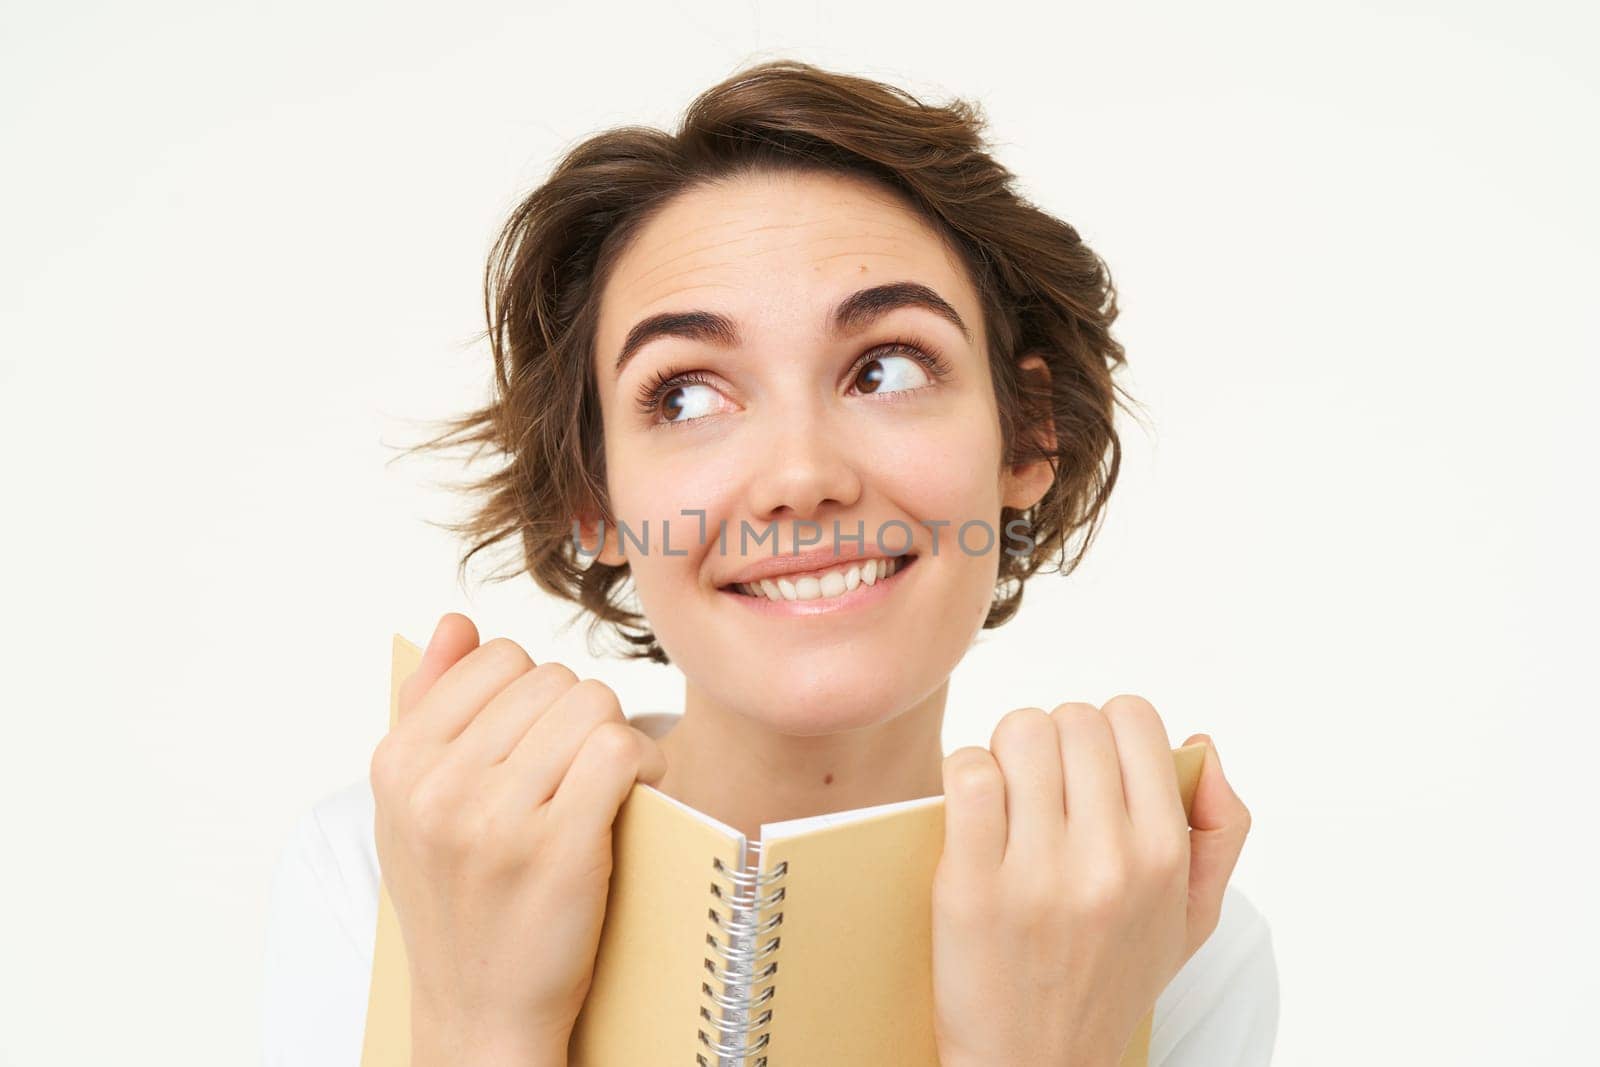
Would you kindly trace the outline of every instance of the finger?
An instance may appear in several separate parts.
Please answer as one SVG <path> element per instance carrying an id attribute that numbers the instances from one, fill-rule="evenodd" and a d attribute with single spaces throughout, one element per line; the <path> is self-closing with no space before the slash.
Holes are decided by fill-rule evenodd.
<path id="1" fill-rule="evenodd" d="M 1065 806 L 1068 832 L 1076 833 L 1080 828 L 1119 832 L 1129 826 L 1119 753 L 1110 723 L 1098 707 L 1086 703 L 1065 703 L 1054 709 L 1051 716 L 1057 728 L 1062 757 Z"/>
<path id="2" fill-rule="evenodd" d="M 1207 749 L 1194 796 L 1191 814 L 1188 924 L 1191 938 L 1191 953 L 1217 926 L 1225 889 L 1235 867 L 1251 825 L 1250 813 L 1227 780 L 1214 744 L 1208 736 L 1201 734 L 1190 738 L 1188 743 L 1203 741 Z"/>
<path id="3" fill-rule="evenodd" d="M 487 767 L 504 761 L 527 732 L 559 697 L 580 682 L 574 672 L 562 663 L 552 661 L 537 666 L 514 680 L 496 695 L 446 748 L 446 759 L 477 768 Z"/>
<path id="4" fill-rule="evenodd" d="M 517 741 L 497 769 L 512 780 L 511 795 L 526 807 L 531 808 L 552 801 L 582 746 L 594 730 L 609 722 L 627 724 L 616 693 L 598 679 L 579 679 L 551 702 Z M 654 756 L 646 755 L 638 761 L 640 766 L 654 768 Z M 640 737 L 655 743 L 640 731 Z"/>
<path id="5" fill-rule="evenodd" d="M 942 778 L 945 801 L 945 826 L 944 855 L 958 871 L 993 871 L 999 868 L 1004 854 L 1006 838 L 1005 784 L 1000 767 L 989 750 L 973 745 L 958 749 L 943 759 Z"/>
<path id="6" fill-rule="evenodd" d="M 622 804 L 637 782 L 644 780 L 658 780 L 666 768 L 664 755 L 653 739 L 624 721 L 608 720 L 595 727 L 584 739 L 549 803 L 551 816 L 578 836 L 608 833 Z"/>
<path id="7" fill-rule="evenodd" d="M 1060 748 L 1054 721 L 1041 708 L 1019 708 L 1007 714 L 995 728 L 990 747 L 1005 779 L 1006 848 L 1002 863 L 1035 863 L 1056 853 L 1064 836 L 1066 824 Z"/>
<path id="8" fill-rule="evenodd" d="M 454 612 L 446 612 L 439 620 L 416 670 L 402 682 L 399 694 L 398 719 L 406 719 L 418 702 L 446 670 L 479 645 L 479 635 L 474 623 L 467 616 Z"/>
<path id="9" fill-rule="evenodd" d="M 499 636 L 480 645 L 448 667 L 420 699 L 409 718 L 401 723 L 409 739 L 425 747 L 442 746 L 452 741 L 493 698 L 520 676 L 533 669 L 535 663 L 515 641 Z"/>
<path id="10" fill-rule="evenodd" d="M 1164 725 L 1153 706 L 1141 697 L 1122 694 L 1107 702 L 1103 710 L 1112 730 L 1122 768 L 1124 795 L 1129 817 L 1137 835 L 1156 844 L 1180 848 L 1188 828 L 1168 737 Z"/>

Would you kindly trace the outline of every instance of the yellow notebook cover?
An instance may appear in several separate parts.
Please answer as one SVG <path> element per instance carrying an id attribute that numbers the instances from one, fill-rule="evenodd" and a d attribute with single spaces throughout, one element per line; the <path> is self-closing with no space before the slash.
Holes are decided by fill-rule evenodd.
<path id="1" fill-rule="evenodd" d="M 754 1054 L 742 1062 L 780 1067 L 938 1066 L 932 1023 L 931 886 L 943 843 L 942 795 L 766 825 L 758 842 L 645 784 L 637 783 L 620 809 L 613 830 L 613 871 L 591 989 L 568 1046 L 571 1067 L 721 1064 L 729 1048 L 749 1048 Z M 382 890 L 361 1067 L 409 1067 L 409 977 L 403 941 L 387 889 Z M 1190 813 L 1206 747 L 1196 744 L 1173 751 L 1185 813 Z M 420 663 L 421 649 L 394 634 L 390 726 L 397 717 L 399 685 Z M 1153 1012 L 1145 1015 L 1119 1067 L 1147 1067 Z M 744 920 L 760 927 L 736 943 L 758 952 L 753 962 L 738 954 L 734 933 Z"/>

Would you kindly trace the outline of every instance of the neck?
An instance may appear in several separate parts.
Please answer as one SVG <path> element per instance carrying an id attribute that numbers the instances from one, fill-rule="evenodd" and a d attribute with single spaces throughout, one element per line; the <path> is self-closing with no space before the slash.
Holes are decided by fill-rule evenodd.
<path id="1" fill-rule="evenodd" d="M 759 837 L 761 824 L 942 794 L 942 722 L 949 680 L 919 703 L 882 722 L 844 732 L 813 736 L 781 734 L 752 716 L 714 705 L 691 687 L 686 688 L 685 713 L 659 741 L 669 767 L 655 787 L 670 796 L 739 830 L 752 840 Z"/>

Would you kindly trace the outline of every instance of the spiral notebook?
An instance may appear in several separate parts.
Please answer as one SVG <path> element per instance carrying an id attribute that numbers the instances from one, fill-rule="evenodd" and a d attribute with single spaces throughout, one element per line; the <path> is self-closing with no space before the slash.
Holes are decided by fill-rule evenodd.
<path id="1" fill-rule="evenodd" d="M 571 1067 L 634 1065 L 701 1067 L 939 1067 L 932 1026 L 931 887 L 944 840 L 942 795 L 763 825 L 757 841 L 643 783 L 636 783 L 613 822 L 613 870 L 592 985 L 568 1046 Z M 362 1067 L 391 1067 L 409 1064 L 409 980 L 401 935 L 386 888 L 381 895 Z M 1195 744 L 1173 752 L 1185 813 L 1190 811 L 1205 749 Z M 398 709 L 398 686 L 420 662 L 421 649 L 395 634 L 390 723 Z M 1122 1058 L 1120 1067 L 1147 1067 L 1152 1013 L 1146 1014 Z"/>

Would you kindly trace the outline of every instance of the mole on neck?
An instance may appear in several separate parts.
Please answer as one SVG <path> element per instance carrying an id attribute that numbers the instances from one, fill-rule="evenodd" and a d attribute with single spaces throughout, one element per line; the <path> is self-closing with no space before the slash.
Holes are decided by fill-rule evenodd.
<path id="1" fill-rule="evenodd" d="M 833 776 L 830 772 L 824 776 L 824 785 L 833 783 Z"/>

